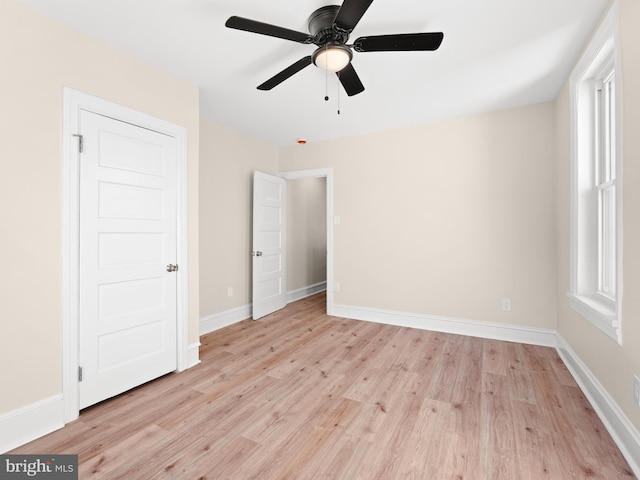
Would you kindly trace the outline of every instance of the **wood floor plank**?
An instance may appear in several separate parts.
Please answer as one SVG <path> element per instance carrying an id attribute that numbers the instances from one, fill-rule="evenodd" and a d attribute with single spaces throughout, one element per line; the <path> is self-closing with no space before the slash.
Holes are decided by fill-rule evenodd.
<path id="1" fill-rule="evenodd" d="M 173 373 L 82 411 L 79 419 L 62 429 L 19 448 L 10 453 L 79 453 L 81 479 L 115 480 L 184 479 L 236 480 L 325 479 L 339 480 L 406 479 L 464 480 L 527 479 L 631 479 L 635 476 L 554 349 L 331 317 L 325 313 L 326 296 L 321 293 L 294 303 L 257 321 L 246 320 L 201 337 L 200 364 L 182 373 Z"/>
<path id="2" fill-rule="evenodd" d="M 331 450 L 331 446 L 342 436 L 345 424 L 349 423 L 355 413 L 360 407 L 360 403 L 346 398 L 341 398 L 332 402 L 332 407 L 325 412 L 311 430 L 299 429 L 296 436 L 301 446 L 291 453 L 289 461 L 281 465 L 281 469 L 277 470 L 272 474 L 271 478 L 308 478 L 305 471 L 317 465 L 321 467 L 329 461 L 326 457 Z"/>
<path id="3" fill-rule="evenodd" d="M 425 398 L 421 405 L 420 410 L 411 429 L 407 448 L 403 451 L 397 478 L 408 479 L 439 478 L 439 472 L 452 473 L 433 464 L 433 459 L 444 459 L 452 447 L 450 437 L 453 430 L 452 413 L 452 404 Z"/>
<path id="4" fill-rule="evenodd" d="M 79 465 L 79 478 L 122 478 L 117 470 L 122 469 L 122 464 L 117 460 L 124 455 L 129 455 L 144 458 L 146 452 L 150 445 L 157 443 L 161 438 L 165 437 L 167 432 L 163 429 L 155 425 L 151 425 L 141 430 L 118 442 L 113 443 L 98 454 L 86 460 Z"/>
<path id="5" fill-rule="evenodd" d="M 300 478 L 325 479 L 362 479 L 361 473 L 370 453 L 371 443 L 363 440 L 355 440 L 345 436 L 341 436 L 330 448 L 323 458 L 321 462 L 317 462 L 309 466 L 302 474 L 306 476 Z"/>
<path id="6" fill-rule="evenodd" d="M 490 339 L 484 340 L 484 344 L 482 360 L 482 366 L 483 372 L 504 375 L 506 375 L 507 371 L 506 369 L 504 347 L 506 342 Z"/>
<path id="7" fill-rule="evenodd" d="M 398 382 L 394 383 L 394 394 L 384 401 L 386 406 L 385 417 L 376 435 L 376 445 L 379 449 L 378 455 L 365 465 L 361 473 L 362 478 L 400 478 L 399 473 L 402 467 L 405 451 L 410 450 L 415 450 L 414 442 L 420 442 L 420 440 L 410 435 L 420 414 L 422 404 L 426 398 L 411 389 L 408 384 L 412 381 L 409 377 L 405 376 Z"/>
<path id="8" fill-rule="evenodd" d="M 515 432 L 513 428 L 514 422 L 513 413 L 509 396 L 494 392 L 494 394 L 483 394 L 480 398 L 480 416 L 481 420 L 479 446 L 481 467 L 489 479 L 505 479 L 521 478 L 518 462 L 518 456 L 513 453 L 518 453 Z"/>

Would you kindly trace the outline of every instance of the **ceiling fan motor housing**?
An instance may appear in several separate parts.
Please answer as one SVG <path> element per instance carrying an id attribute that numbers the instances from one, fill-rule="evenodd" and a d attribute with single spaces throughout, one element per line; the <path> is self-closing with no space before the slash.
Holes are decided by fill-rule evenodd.
<path id="1" fill-rule="evenodd" d="M 334 27 L 334 23 L 337 15 L 341 7 L 336 5 L 329 5 L 318 9 L 311 14 L 308 20 L 308 25 L 309 31 L 314 38 L 312 42 L 319 46 L 323 46 L 330 43 L 337 44 L 345 44 L 349 37 L 349 33 L 340 30 Z"/>

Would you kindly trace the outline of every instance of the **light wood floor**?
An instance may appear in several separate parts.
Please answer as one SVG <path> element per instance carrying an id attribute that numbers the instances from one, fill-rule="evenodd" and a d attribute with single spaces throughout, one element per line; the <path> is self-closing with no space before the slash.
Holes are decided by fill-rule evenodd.
<path id="1" fill-rule="evenodd" d="M 81 479 L 316 479 L 417 479 L 494 480 L 598 478 L 606 480 L 636 478 L 556 353 L 548 348 L 424 331 L 330 317 L 324 314 L 325 295 L 319 293 L 258 321 L 247 320 L 202 337 L 201 364 L 181 374 L 172 374 L 83 411 L 78 421 L 11 453 L 79 453 Z"/>

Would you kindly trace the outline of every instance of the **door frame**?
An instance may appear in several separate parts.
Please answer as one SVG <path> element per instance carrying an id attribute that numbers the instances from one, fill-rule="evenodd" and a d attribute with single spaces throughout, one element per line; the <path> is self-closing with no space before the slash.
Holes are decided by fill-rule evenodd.
<path id="1" fill-rule="evenodd" d="M 302 170 L 280 172 L 278 175 L 286 180 L 294 180 L 310 178 L 326 178 L 326 218 L 327 252 L 327 276 L 326 305 L 327 315 L 333 315 L 334 305 L 334 253 L 333 230 L 334 223 L 333 184 L 333 168 L 320 168 L 316 169 Z"/>
<path id="2" fill-rule="evenodd" d="M 62 391 L 64 402 L 64 420 L 66 424 L 79 417 L 79 387 L 78 383 L 79 355 L 79 240 L 80 226 L 79 163 L 80 159 L 78 139 L 75 135 L 79 132 L 80 110 L 86 110 L 155 131 L 175 138 L 177 143 L 177 263 L 181 266 L 177 272 L 177 372 L 189 368 L 188 321 L 188 268 L 187 245 L 188 233 L 186 128 L 146 114 L 63 86 L 62 151 Z"/>

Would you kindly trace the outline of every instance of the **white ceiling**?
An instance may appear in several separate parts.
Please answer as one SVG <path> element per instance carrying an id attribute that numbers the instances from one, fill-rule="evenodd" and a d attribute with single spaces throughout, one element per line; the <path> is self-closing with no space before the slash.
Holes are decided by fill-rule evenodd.
<path id="1" fill-rule="evenodd" d="M 315 46 L 225 28 L 226 18 L 237 15 L 307 33 L 307 18 L 316 8 L 341 1 L 319 0 L 283 0 L 267 2 L 255 0 L 19 0 L 69 25 L 200 86 L 200 113 L 205 116 L 277 146 L 289 145 L 301 136 L 311 142 L 378 131 L 468 114 L 504 109 L 553 100 L 570 71 L 588 37 L 608 4 L 608 0 L 375 0 L 353 32 L 349 43 L 364 35 L 444 31 L 442 47 L 434 52 L 354 52 L 353 64 L 367 90 L 350 98 L 340 88 L 336 77 L 311 65 L 270 91 L 257 91 L 257 86 L 297 60 L 312 53 Z M 331 100 L 324 100 L 326 89 Z"/>

